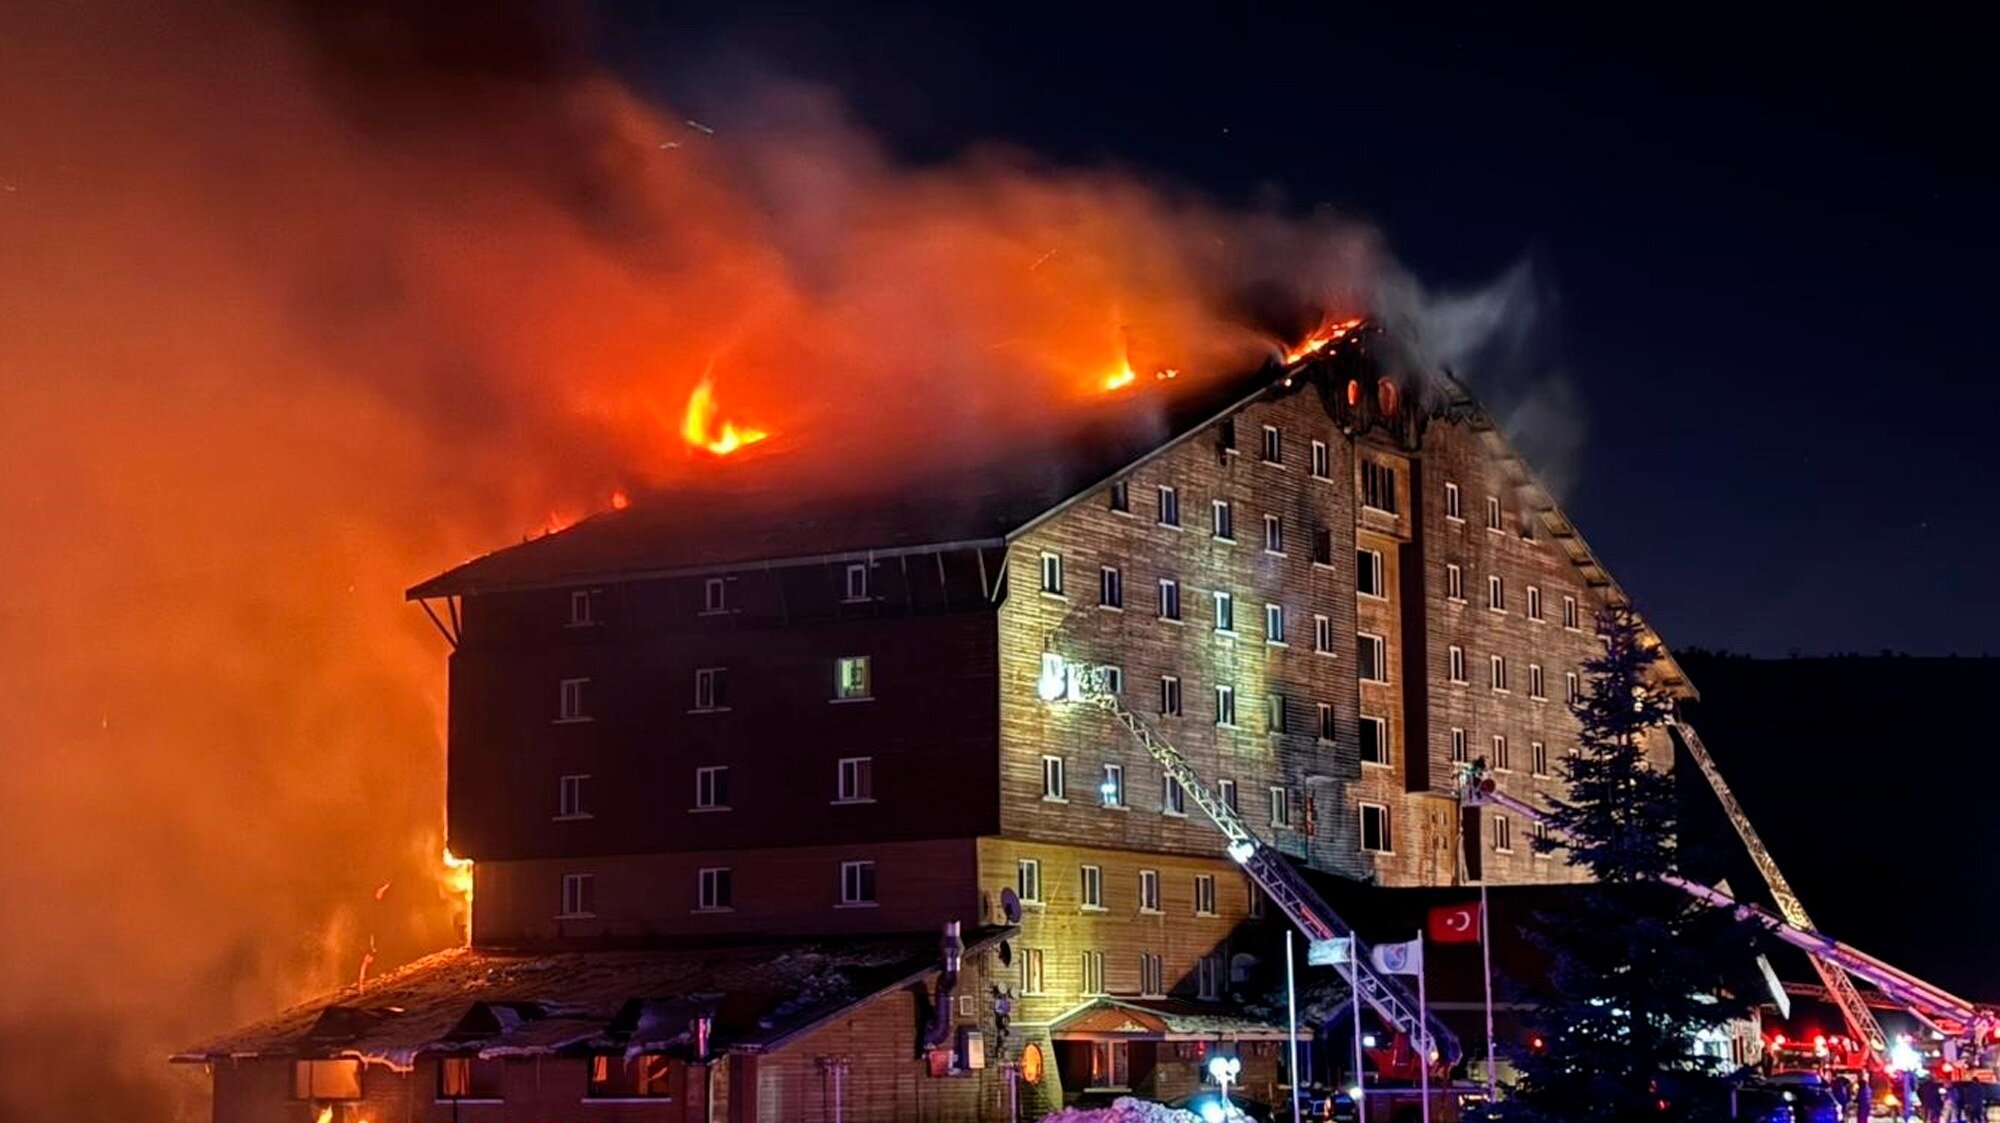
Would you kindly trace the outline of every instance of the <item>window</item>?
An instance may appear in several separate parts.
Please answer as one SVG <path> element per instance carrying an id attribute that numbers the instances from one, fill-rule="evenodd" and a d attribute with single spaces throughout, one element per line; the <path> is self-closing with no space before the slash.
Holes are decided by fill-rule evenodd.
<path id="1" fill-rule="evenodd" d="M 1552 851 L 1550 844 L 1550 835 L 1546 824 L 1539 822 L 1531 822 L 1530 826 L 1531 846 L 1531 852 L 1536 859 L 1547 859 Z"/>
<path id="2" fill-rule="evenodd" d="M 733 909 L 733 871 L 728 868 L 701 868 L 697 872 L 697 911 L 725 911 Z"/>
<path id="3" fill-rule="evenodd" d="M 1125 1089 L 1129 1087 L 1128 1044 L 1123 1041 L 1104 1041 L 1089 1043 L 1089 1060 L 1090 1066 L 1086 1081 L 1086 1087 L 1094 1089 Z"/>
<path id="4" fill-rule="evenodd" d="M 1218 792 L 1220 800 L 1233 813 L 1240 813 L 1238 802 L 1236 781 L 1225 779 L 1218 781 Z"/>
<path id="5" fill-rule="evenodd" d="M 707 578 L 704 583 L 703 604 L 702 612 L 710 614 L 724 612 L 728 609 L 727 596 L 727 581 L 723 578 Z"/>
<path id="6" fill-rule="evenodd" d="M 1043 948 L 1022 949 L 1021 956 L 1021 994 L 1026 995 L 1038 995 L 1045 992 L 1044 955 Z"/>
<path id="7" fill-rule="evenodd" d="M 1185 816 L 1185 789 L 1173 775 L 1163 775 L 1162 794 L 1162 813 L 1171 816 Z"/>
<path id="8" fill-rule="evenodd" d="M 1531 773 L 1536 776 L 1549 776 L 1549 763 L 1546 745 L 1543 741 L 1532 741 L 1530 746 L 1531 752 Z"/>
<path id="9" fill-rule="evenodd" d="M 1491 753 L 1489 764 L 1493 769 L 1503 771 L 1510 770 L 1510 758 L 1508 738 L 1504 735 L 1494 734 L 1491 741 Z"/>
<path id="10" fill-rule="evenodd" d="M 583 785 L 590 779 L 589 774 L 564 775 L 559 778 L 558 819 L 569 820 L 588 819 L 593 816 L 584 809 Z"/>
<path id="11" fill-rule="evenodd" d="M 1235 692 L 1233 686 L 1220 685 L 1215 688 L 1215 723 L 1219 726 L 1236 726 Z"/>
<path id="12" fill-rule="evenodd" d="M 1173 487 L 1163 485 L 1158 487 L 1157 518 L 1159 525 L 1179 528 L 1181 524 L 1177 490 Z"/>
<path id="13" fill-rule="evenodd" d="M 1267 552 L 1275 554 L 1283 554 L 1285 549 L 1282 516 L 1267 513 L 1264 517 L 1264 547 Z"/>
<path id="14" fill-rule="evenodd" d="M 587 710 L 586 691 L 592 679 L 586 678 L 563 679 L 560 684 L 558 722 L 584 722 L 592 720 Z"/>
<path id="15" fill-rule="evenodd" d="M 1361 463 L 1362 497 L 1364 506 L 1391 514 L 1397 513 L 1396 472 L 1392 466 L 1365 459 Z"/>
<path id="16" fill-rule="evenodd" d="M 1492 655 L 1489 659 L 1489 684 L 1492 690 L 1503 692 L 1509 690 L 1507 664 L 1504 656 Z"/>
<path id="17" fill-rule="evenodd" d="M 1577 600 L 1572 596 L 1565 595 L 1562 599 L 1562 622 L 1564 627 L 1571 630 L 1579 630 L 1579 616 Z"/>
<path id="18" fill-rule="evenodd" d="M 1221 632 L 1234 632 L 1233 594 L 1223 591 L 1214 591 L 1213 596 L 1215 630 Z"/>
<path id="19" fill-rule="evenodd" d="M 1080 906 L 1084 909 L 1096 910 L 1103 908 L 1102 880 L 1102 868 L 1096 865 L 1081 865 L 1080 870 Z"/>
<path id="20" fill-rule="evenodd" d="M 1103 951 L 1088 950 L 1081 953 L 1081 992 L 1087 996 L 1098 996 L 1106 993 Z"/>
<path id="21" fill-rule="evenodd" d="M 1212 533 L 1215 538 L 1225 541 L 1234 541 L 1233 526 L 1233 504 L 1230 500 L 1212 500 Z"/>
<path id="22" fill-rule="evenodd" d="M 1104 689 L 1113 694 L 1123 695 L 1123 685 L 1122 668 L 1115 665 L 1103 665 L 1099 668 L 1102 673 Z"/>
<path id="23" fill-rule="evenodd" d="M 1198 874 L 1194 876 L 1193 912 L 1199 916 L 1211 916 L 1217 914 L 1216 899 L 1216 884 L 1213 874 Z"/>
<path id="24" fill-rule="evenodd" d="M 1448 482 L 1444 484 L 1444 513 L 1446 518 L 1457 521 L 1462 521 L 1462 501 L 1460 488 L 1456 483 Z"/>
<path id="25" fill-rule="evenodd" d="M 694 694 L 694 710 L 699 711 L 712 711 L 726 709 L 726 667 L 699 668 L 695 671 Z"/>
<path id="26" fill-rule="evenodd" d="M 1486 500 L 1486 528 L 1493 531 L 1499 531 L 1503 529 L 1503 522 L 1501 502 L 1498 497 L 1488 496 Z"/>
<path id="27" fill-rule="evenodd" d="M 1100 569 L 1100 606 L 1115 609 L 1123 609 L 1122 585 L 1122 574 L 1119 569 L 1107 566 Z"/>
<path id="28" fill-rule="evenodd" d="M 837 803 L 874 803 L 872 780 L 872 757 L 841 758 L 837 763 Z"/>
<path id="29" fill-rule="evenodd" d="M 1466 763 L 1470 760 L 1469 756 L 1466 731 L 1461 728 L 1451 728 L 1450 733 L 1450 748 L 1451 760 L 1455 763 Z"/>
<path id="30" fill-rule="evenodd" d="M 1386 596 L 1384 579 L 1383 556 L 1379 551 L 1371 549 L 1356 549 L 1356 560 L 1357 591 L 1363 595 L 1380 598 Z"/>
<path id="31" fill-rule="evenodd" d="M 1284 606 L 1278 604 L 1267 604 L 1265 608 L 1265 620 L 1266 642 L 1273 645 L 1282 645 L 1286 642 Z"/>
<path id="32" fill-rule="evenodd" d="M 1262 461 L 1269 464 L 1282 464 L 1282 437 L 1279 429 L 1266 424 L 1262 429 Z"/>
<path id="33" fill-rule="evenodd" d="M 1162 676 L 1160 680 L 1160 712 L 1162 716 L 1180 716 L 1182 712 L 1181 687 L 1180 679 L 1173 676 Z"/>
<path id="34" fill-rule="evenodd" d="M 1287 731 L 1288 725 L 1287 711 L 1288 707 L 1287 700 L 1284 695 L 1275 692 L 1267 696 L 1267 733 L 1283 733 Z"/>
<path id="35" fill-rule="evenodd" d="M 602 590 L 572 590 L 570 597 L 570 607 L 567 627 L 590 627 L 599 623 L 598 604 Z"/>
<path id="36" fill-rule="evenodd" d="M 1541 590 L 1538 586 L 1531 585 L 1526 588 L 1527 603 L 1526 608 L 1526 614 L 1529 619 L 1538 622 L 1543 620 L 1543 614 Z"/>
<path id="37" fill-rule="evenodd" d="M 1446 564 L 1446 595 L 1448 599 L 1461 602 L 1465 600 L 1462 567 L 1456 564 Z"/>
<path id="38" fill-rule="evenodd" d="M 876 903 L 876 863 L 871 860 L 842 861 L 840 868 L 840 903 L 844 906 L 868 906 Z"/>
<path id="39" fill-rule="evenodd" d="M 361 1098 L 361 1062 L 357 1059 L 295 1060 L 293 1067 L 292 1095 L 294 1099 L 355 1100 Z"/>
<path id="40" fill-rule="evenodd" d="M 1275 828 L 1288 829 L 1291 824 L 1289 790 L 1282 786 L 1271 786 L 1268 790 L 1268 805 L 1270 825 Z"/>
<path id="41" fill-rule="evenodd" d="M 669 1098 L 675 1095 L 676 1075 L 684 1095 L 686 1075 L 684 1063 L 660 1054 L 642 1054 L 630 1057 L 614 1054 L 598 1054 L 590 1058 L 586 1096 L 592 1098 L 615 1099 Z"/>
<path id="42" fill-rule="evenodd" d="M 697 768 L 695 772 L 695 808 L 703 810 L 727 809 L 729 800 L 728 766 L 708 766 Z"/>
<path id="43" fill-rule="evenodd" d="M 1494 815 L 1492 821 L 1492 847 L 1495 852 L 1502 853 L 1511 853 L 1513 848 L 1511 837 L 1511 822 L 1506 816 Z"/>
<path id="44" fill-rule="evenodd" d="M 1383 637 L 1364 633 L 1358 637 L 1357 656 L 1360 680 L 1367 682 L 1385 683 L 1389 681 L 1386 659 L 1386 644 Z"/>
<path id="45" fill-rule="evenodd" d="M 1386 721 L 1382 718 L 1363 715 L 1359 722 L 1360 746 L 1359 758 L 1363 763 L 1385 765 L 1390 763 Z"/>
<path id="46" fill-rule="evenodd" d="M 1540 699 L 1545 698 L 1543 668 L 1538 664 L 1529 664 L 1529 694 L 1531 698 Z"/>
<path id="47" fill-rule="evenodd" d="M 1566 702 L 1572 705 L 1579 703 L 1582 699 L 1579 676 L 1572 672 L 1565 672 L 1565 694 Z"/>
<path id="48" fill-rule="evenodd" d="M 1503 578 L 1498 575 L 1489 575 L 1488 580 L 1488 595 L 1489 609 L 1497 613 L 1504 613 L 1506 609 L 1505 591 Z"/>
<path id="49" fill-rule="evenodd" d="M 1058 554 L 1045 552 L 1040 555 L 1041 580 L 1041 591 L 1046 595 L 1061 596 L 1063 592 L 1062 557 Z"/>
<path id="50" fill-rule="evenodd" d="M 1233 418 L 1223 420 L 1220 424 L 1218 432 L 1218 442 L 1220 447 L 1225 453 L 1232 454 L 1237 453 L 1235 422 Z"/>
<path id="51" fill-rule="evenodd" d="M 1163 957 L 1155 953 L 1140 953 L 1140 991 L 1142 996 L 1160 997 L 1165 995 Z"/>
<path id="52" fill-rule="evenodd" d="M 1176 580 L 1169 578 L 1161 578 L 1158 583 L 1158 614 L 1161 619 L 1179 621 L 1181 616 L 1180 589 Z"/>
<path id="53" fill-rule="evenodd" d="M 561 909 L 557 918 L 584 918 L 594 916 L 594 876 L 590 874 L 574 873 L 563 875 L 561 883 Z"/>
<path id="54" fill-rule="evenodd" d="M 1468 682 L 1464 648 L 1457 645 L 1449 645 L 1448 650 L 1448 676 L 1450 682 L 1461 684 Z"/>
<path id="55" fill-rule="evenodd" d="M 1332 529 L 1322 528 L 1314 532 L 1313 564 L 1328 567 L 1333 566 L 1334 538 Z"/>
<path id="56" fill-rule="evenodd" d="M 447 1056 L 439 1059 L 437 1098 L 441 1100 L 461 1100 L 502 1101 L 504 1094 L 502 1082 L 505 1062 L 497 1058 L 488 1059 L 471 1056 Z"/>
<path id="57" fill-rule="evenodd" d="M 1099 788 L 1101 805 L 1108 808 L 1122 808 L 1126 805 L 1123 778 L 1123 769 L 1121 764 L 1106 763 L 1103 767 L 1103 776 Z"/>
<path id="58" fill-rule="evenodd" d="M 835 665 L 835 701 L 863 700 L 872 698 L 872 677 L 871 656 L 847 656 L 838 658 Z"/>
<path id="59" fill-rule="evenodd" d="M 869 566 L 864 563 L 853 563 L 845 566 L 845 588 L 844 601 L 849 602 L 864 602 L 870 599 L 870 581 Z"/>
<path id="60" fill-rule="evenodd" d="M 1324 480 L 1330 478 L 1330 461 L 1328 445 L 1324 441 L 1313 440 L 1311 444 L 1311 474 L 1314 478 Z"/>
<path id="61" fill-rule="evenodd" d="M 1108 491 L 1108 504 L 1111 511 L 1118 513 L 1129 514 L 1130 510 L 1129 489 L 1127 481 L 1120 480 L 1112 482 Z"/>
<path id="62" fill-rule="evenodd" d="M 1315 614 L 1314 619 L 1314 649 L 1316 653 L 1329 655 L 1333 654 L 1333 630 L 1330 618 L 1324 615 Z"/>
<path id="63" fill-rule="evenodd" d="M 1042 760 L 1042 798 L 1047 801 L 1058 802 L 1067 802 L 1066 791 L 1065 761 L 1061 756 L 1043 755 Z"/>
<path id="64" fill-rule="evenodd" d="M 1220 999 L 1222 988 L 1222 962 L 1219 954 L 1212 954 L 1201 957 L 1197 962 L 1197 999 L 1211 1001 Z"/>
<path id="65" fill-rule="evenodd" d="M 1320 702 L 1317 706 L 1318 718 L 1318 740 L 1330 743 L 1336 740 L 1337 729 L 1334 707 L 1330 704 Z"/>
<path id="66" fill-rule="evenodd" d="M 1365 852 L 1378 853 L 1390 853 L 1391 849 L 1389 810 L 1385 805 L 1362 803 L 1359 807 L 1360 829 L 1360 849 Z"/>
<path id="67" fill-rule="evenodd" d="M 1142 869 L 1139 873 L 1139 911 L 1146 913 L 1158 913 L 1160 909 L 1160 887 L 1158 870 Z"/>
<path id="68" fill-rule="evenodd" d="M 1040 862 L 1035 858 L 1022 858 L 1017 861 L 1017 894 L 1024 903 L 1036 904 L 1042 902 L 1040 871 Z"/>

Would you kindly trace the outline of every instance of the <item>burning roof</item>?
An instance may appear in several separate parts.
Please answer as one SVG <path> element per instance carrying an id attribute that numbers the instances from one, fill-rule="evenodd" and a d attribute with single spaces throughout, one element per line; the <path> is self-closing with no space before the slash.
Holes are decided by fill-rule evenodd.
<path id="1" fill-rule="evenodd" d="M 431 955 L 360 986 L 349 987 L 174 1055 L 176 1062 L 197 1063 L 244 1057 L 353 1057 L 406 1070 L 422 1054 L 544 1055 L 587 1050 L 672 1051 L 689 1047 L 689 1026 L 697 1017 L 711 1018 L 713 1048 L 773 1046 L 862 1001 L 916 982 L 941 968 L 937 935 L 925 933 L 907 936 L 642 950 L 528 954 L 463 947 Z M 1012 930 L 994 928 L 967 939 L 967 954 L 989 947 Z"/>

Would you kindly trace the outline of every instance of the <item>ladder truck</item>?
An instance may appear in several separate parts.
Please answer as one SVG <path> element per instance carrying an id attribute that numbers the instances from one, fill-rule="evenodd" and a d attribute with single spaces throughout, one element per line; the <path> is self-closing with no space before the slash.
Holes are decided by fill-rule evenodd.
<path id="1" fill-rule="evenodd" d="M 1715 888 L 1672 875 L 1663 880 L 1709 905 L 1733 911 L 1738 918 L 1754 923 L 1778 939 L 1804 951 L 1826 977 L 1842 978 L 1858 1006 L 1862 999 L 1853 989 L 1852 978 L 1868 982 L 1931 1028 L 1955 1037 L 1968 1049 L 1967 1060 L 1978 1059 L 1996 1022 L 1990 1011 L 1822 933 L 1810 926 L 1736 899 Z M 1500 790 L 1481 759 L 1466 766 L 1461 776 L 1460 797 L 1464 806 L 1494 806 L 1546 827 L 1551 826 L 1545 811 Z M 1872 1013 L 1860 1006 L 1866 1020 L 1857 1024 L 1850 1014 L 1850 1029 L 1858 1039 L 1869 1041 L 1878 1060 L 1887 1065 L 1890 1047 Z M 1732 797 L 1725 802 L 1735 816 L 1743 814 Z M 1863 1037 L 1871 1028 L 1875 1037 Z M 1704 771 L 1714 768 L 1711 759 Z"/>
<path id="2" fill-rule="evenodd" d="M 1446 1068 L 1460 1060 L 1463 1050 L 1456 1036 L 1436 1018 L 1428 1016 L 1400 980 L 1375 970 L 1367 947 L 1280 852 L 1257 836 L 1228 804 L 1221 800 L 1174 746 L 1156 732 L 1148 721 L 1129 709 L 1110 687 L 1108 669 L 1069 662 L 1054 654 L 1045 654 L 1037 691 L 1045 701 L 1090 704 L 1111 715 L 1196 804 L 1225 837 L 1227 853 L 1310 941 L 1348 940 L 1349 954 L 1333 966 L 1359 995 L 1390 1027 L 1410 1040 L 1426 1063 L 1434 1053 Z"/>

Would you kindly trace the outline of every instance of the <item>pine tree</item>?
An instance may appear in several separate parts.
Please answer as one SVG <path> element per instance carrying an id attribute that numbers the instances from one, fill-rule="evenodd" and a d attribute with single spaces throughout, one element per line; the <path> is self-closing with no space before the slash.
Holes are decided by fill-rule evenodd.
<path id="1" fill-rule="evenodd" d="M 1738 1010 L 1728 1002 L 1729 985 L 1756 954 L 1750 934 L 1724 913 L 1701 905 L 1659 879 L 1677 866 L 1677 810 L 1672 773 L 1648 764 L 1645 747 L 1663 737 L 1673 702 L 1653 687 L 1661 656 L 1632 612 L 1618 609 L 1599 618 L 1604 652 L 1583 666 L 1589 689 L 1571 706 L 1581 724 L 1577 753 L 1564 764 L 1567 797 L 1551 801 L 1549 849 L 1565 849 L 1595 880 L 1575 893 L 1570 908 L 1538 917 L 1536 939 L 1553 955 L 1552 998 L 1537 1013 L 1543 1048 L 1519 1059 L 1522 1079 L 1503 1116 L 1558 1121 L 1689 1121 L 1727 1118 L 1724 1076 L 1695 1047 L 1696 1032 L 1721 1026 Z"/>

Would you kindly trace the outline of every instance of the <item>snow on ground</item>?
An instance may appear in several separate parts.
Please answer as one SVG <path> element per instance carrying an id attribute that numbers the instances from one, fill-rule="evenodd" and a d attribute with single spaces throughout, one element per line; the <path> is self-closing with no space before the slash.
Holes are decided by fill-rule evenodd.
<path id="1" fill-rule="evenodd" d="M 1119 1097 L 1109 1107 L 1089 1109 L 1068 1108 L 1043 1117 L 1040 1123 L 1202 1123 L 1200 1117 L 1190 1112 L 1130 1097 Z"/>

